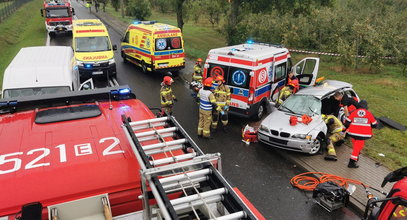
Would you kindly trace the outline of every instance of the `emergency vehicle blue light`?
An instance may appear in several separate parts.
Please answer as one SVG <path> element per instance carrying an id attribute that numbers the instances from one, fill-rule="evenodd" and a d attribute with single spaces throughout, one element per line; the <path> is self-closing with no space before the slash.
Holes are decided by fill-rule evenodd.
<path id="1" fill-rule="evenodd" d="M 252 40 L 247 40 L 247 42 L 245 43 L 249 44 L 253 44 L 255 42 Z"/>
<path id="2" fill-rule="evenodd" d="M 131 93 L 131 92 L 130 88 L 126 88 L 122 89 L 119 89 L 119 94 L 122 95 L 127 95 Z"/>
<path id="3" fill-rule="evenodd" d="M 90 64 L 85 64 L 85 68 L 91 68 L 93 66 Z"/>
<path id="4" fill-rule="evenodd" d="M 134 21 L 133 24 L 138 25 L 136 24 L 141 24 L 141 21 Z"/>

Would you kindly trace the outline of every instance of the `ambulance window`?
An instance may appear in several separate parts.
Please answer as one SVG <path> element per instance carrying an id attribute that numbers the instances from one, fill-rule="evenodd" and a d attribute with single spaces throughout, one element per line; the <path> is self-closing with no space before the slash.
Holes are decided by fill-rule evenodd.
<path id="1" fill-rule="evenodd" d="M 159 38 L 155 40 L 155 49 L 156 51 L 160 51 L 169 50 L 178 49 L 182 48 L 182 44 L 181 37 L 171 37 L 169 38 Z"/>
<path id="2" fill-rule="evenodd" d="M 123 37 L 123 42 L 128 43 L 129 43 L 129 40 L 130 32 L 127 32 L 124 38 Z"/>
<path id="3" fill-rule="evenodd" d="M 284 63 L 277 65 L 275 69 L 275 75 L 274 82 L 277 82 L 282 80 L 285 79 L 287 72 L 287 71 L 286 67 L 287 63 Z"/>
<path id="4" fill-rule="evenodd" d="M 227 84 L 229 85 L 238 87 L 243 88 L 249 88 L 250 77 L 249 72 L 250 74 L 250 70 L 246 69 L 243 69 L 235 67 L 229 67 L 229 73 L 228 80 Z"/>
<path id="5" fill-rule="evenodd" d="M 211 64 L 210 62 L 210 65 L 208 69 L 208 76 L 215 78 L 216 76 L 221 75 L 225 78 L 223 79 L 228 79 L 228 66 L 221 65 L 215 64 Z"/>

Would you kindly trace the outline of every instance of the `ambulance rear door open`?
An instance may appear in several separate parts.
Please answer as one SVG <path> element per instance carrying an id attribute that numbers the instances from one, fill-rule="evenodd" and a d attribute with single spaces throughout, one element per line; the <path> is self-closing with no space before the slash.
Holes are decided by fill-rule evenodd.
<path id="1" fill-rule="evenodd" d="M 319 58 L 311 57 L 307 57 L 302 60 L 295 65 L 294 64 L 293 70 L 299 81 L 299 83 L 301 87 L 302 88 L 314 85 L 318 74 L 319 66 Z"/>

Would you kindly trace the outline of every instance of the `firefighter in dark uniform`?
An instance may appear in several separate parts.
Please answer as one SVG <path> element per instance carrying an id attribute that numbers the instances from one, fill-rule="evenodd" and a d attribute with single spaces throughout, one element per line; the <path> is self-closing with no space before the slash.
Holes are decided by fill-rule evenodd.
<path id="1" fill-rule="evenodd" d="M 288 75 L 287 83 L 285 87 L 281 90 L 278 98 L 276 103 L 278 104 L 276 105 L 281 105 L 289 96 L 295 93 L 299 90 L 299 82 L 297 77 L 295 76 L 293 71 L 291 71 Z"/>
<path id="2" fill-rule="evenodd" d="M 375 118 L 372 113 L 367 110 L 368 108 L 367 101 L 363 100 L 359 102 L 359 108 L 352 112 L 346 119 L 345 126 L 349 128 L 347 132 L 351 139 L 353 146 L 353 151 L 350 158 L 348 166 L 350 168 L 358 168 L 357 161 L 358 161 L 360 152 L 363 148 L 366 140 L 371 138 L 373 134 L 371 129 L 377 127 L 377 122 Z"/>
<path id="3" fill-rule="evenodd" d="M 231 96 L 230 88 L 226 85 L 224 83 L 224 77 L 220 75 L 215 78 L 215 80 L 218 85 L 214 91 L 214 95 L 216 100 L 217 107 L 218 108 L 213 111 L 212 129 L 216 129 L 218 124 L 219 119 L 219 115 L 223 126 L 224 127 L 222 127 L 226 132 L 225 127 L 228 123 L 228 113 Z"/>
<path id="4" fill-rule="evenodd" d="M 216 101 L 215 97 L 211 91 L 212 84 L 213 78 L 209 77 L 210 78 L 205 79 L 203 83 L 203 88 L 199 90 L 197 98 L 198 98 L 199 106 L 199 117 L 198 130 L 197 132 L 199 137 L 202 136 L 205 138 L 210 138 L 210 128 L 212 120 L 212 111 L 215 105 L 215 109 L 216 107 Z"/>
<path id="5" fill-rule="evenodd" d="M 171 87 L 171 85 L 174 81 L 173 80 L 170 76 L 165 76 L 162 83 L 161 82 L 160 96 L 162 112 L 163 114 L 165 113 L 169 115 L 173 114 L 172 113 L 172 106 L 173 108 L 174 101 L 177 101 L 176 97 L 173 94 Z"/>
<path id="6" fill-rule="evenodd" d="M 337 161 L 337 157 L 335 149 L 334 144 L 344 139 L 345 137 L 345 131 L 344 133 L 345 128 L 338 118 L 333 115 L 322 115 L 322 118 L 326 124 L 328 128 L 327 135 L 327 153 L 325 157 L 323 158 L 326 160 L 330 160 Z"/>

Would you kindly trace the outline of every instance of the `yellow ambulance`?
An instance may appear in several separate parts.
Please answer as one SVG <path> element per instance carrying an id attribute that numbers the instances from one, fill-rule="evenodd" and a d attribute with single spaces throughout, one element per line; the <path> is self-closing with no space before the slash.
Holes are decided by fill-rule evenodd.
<path id="1" fill-rule="evenodd" d="M 153 71 L 177 71 L 185 67 L 185 57 L 184 44 L 181 30 L 177 27 L 168 24 L 158 23 L 155 21 L 137 21 L 130 25 L 127 29 L 121 43 L 121 55 L 124 61 L 133 63 L 141 67 L 144 72 Z"/>
<path id="2" fill-rule="evenodd" d="M 76 20 L 73 20 L 73 36 L 72 45 L 81 80 L 84 80 L 89 78 L 93 78 L 97 76 L 103 76 L 116 77 L 116 65 L 114 57 L 114 50 L 117 50 L 117 46 L 111 44 L 110 38 L 107 30 L 104 24 L 98 19 L 80 19 Z"/>

